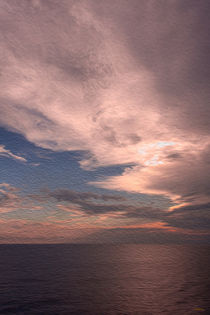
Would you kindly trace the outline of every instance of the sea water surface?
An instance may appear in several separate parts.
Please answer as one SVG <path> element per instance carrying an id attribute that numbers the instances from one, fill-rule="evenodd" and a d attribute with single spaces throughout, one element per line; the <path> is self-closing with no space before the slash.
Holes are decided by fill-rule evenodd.
<path id="1" fill-rule="evenodd" d="M 102 315 L 129 314 L 184 314 L 210 314 L 210 246 L 171 245 L 65 245 L 0 245 L 0 314 L 80 314 Z"/>

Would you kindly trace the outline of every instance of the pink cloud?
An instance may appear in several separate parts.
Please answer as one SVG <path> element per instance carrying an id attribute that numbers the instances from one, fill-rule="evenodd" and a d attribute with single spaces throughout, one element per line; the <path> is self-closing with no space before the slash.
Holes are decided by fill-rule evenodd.
<path id="1" fill-rule="evenodd" d="M 10 157 L 16 160 L 18 160 L 22 162 L 26 162 L 27 160 L 25 158 L 18 155 L 12 153 L 10 150 L 4 148 L 6 147 L 4 145 L 0 145 L 0 156 Z"/>
<path id="2" fill-rule="evenodd" d="M 149 153 L 145 153 L 146 161 L 143 153 L 143 159 L 141 165 L 127 168 L 122 175 L 104 178 L 104 180 L 99 181 L 94 185 L 110 189 L 114 189 L 151 194 L 161 194 L 167 196 L 179 204 L 185 203 L 187 204 L 206 203 L 210 201 L 209 190 L 210 177 L 207 171 L 209 167 L 208 154 L 209 156 L 209 143 L 202 142 L 190 145 L 189 143 L 185 144 L 183 143 L 175 144 L 169 148 L 148 149 Z M 153 158 L 157 156 L 157 160 Z M 151 160 L 151 164 L 147 162 Z"/>
<path id="3" fill-rule="evenodd" d="M 192 203 L 209 202 L 209 121 L 210 115 L 208 103 L 209 94 L 207 66 L 203 63 L 208 57 L 206 46 L 209 35 L 205 27 L 200 27 L 201 23 L 206 23 L 205 4 L 184 9 L 181 1 L 167 3 L 163 11 L 166 18 L 162 19 L 162 7 L 152 2 L 133 1 L 133 5 L 128 5 L 128 1 L 117 2 L 109 1 L 96 3 L 95 1 L 65 1 L 56 5 L 56 9 L 43 2 L 36 1 L 32 4 L 24 1 L 19 5 L 2 1 L 1 17 L 3 22 L 1 30 L 5 39 L 2 45 L 4 56 L 2 60 L 0 125 L 22 134 L 30 141 L 41 147 L 56 151 L 81 150 L 87 152 L 80 163 L 81 167 L 88 169 L 100 166 L 108 166 L 131 163 L 133 167 L 126 168 L 120 176 L 105 178 L 100 181 L 90 183 L 104 188 L 151 194 L 161 194 L 170 198 L 178 203 Z M 1 147 L 2 154 L 24 161 L 24 159 Z M 18 13 L 21 19 L 15 18 Z"/>

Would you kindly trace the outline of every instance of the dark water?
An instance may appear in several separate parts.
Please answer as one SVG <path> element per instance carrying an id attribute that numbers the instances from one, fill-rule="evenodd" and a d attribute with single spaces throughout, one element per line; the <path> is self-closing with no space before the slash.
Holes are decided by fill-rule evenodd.
<path id="1" fill-rule="evenodd" d="M 93 315 L 118 314 L 210 314 L 210 247 L 206 246 L 158 245 L 47 245 L 0 245 L 0 314 L 89 314 Z"/>

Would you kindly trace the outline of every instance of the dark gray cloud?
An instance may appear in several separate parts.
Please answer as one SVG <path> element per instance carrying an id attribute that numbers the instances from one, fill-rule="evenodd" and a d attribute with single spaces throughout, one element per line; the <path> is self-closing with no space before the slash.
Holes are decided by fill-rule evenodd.
<path id="1" fill-rule="evenodd" d="M 89 192 L 81 192 L 65 189 L 59 189 L 52 191 L 46 190 L 39 195 L 32 195 L 31 198 L 41 202 L 48 202 L 51 198 L 56 201 L 67 206 L 66 211 L 73 209 L 79 209 L 79 211 L 87 216 L 96 216 L 113 214 L 117 214 L 117 217 L 125 222 L 128 220 L 136 224 L 146 222 L 161 222 L 170 228 L 178 228 L 190 230 L 204 230 L 208 231 L 210 228 L 210 203 L 181 206 L 172 211 L 168 211 L 168 209 L 158 208 L 154 205 L 150 206 L 142 204 L 141 202 L 133 204 L 131 199 L 120 196 L 108 194 L 100 194 Z M 186 197 L 190 201 L 190 196 Z"/>
<path id="2" fill-rule="evenodd" d="M 65 189 L 61 189 L 50 192 L 48 192 L 47 197 L 52 197 L 59 202 L 65 202 L 74 204 L 80 207 L 81 211 L 90 216 L 95 215 L 100 215 L 114 213 L 118 213 L 118 217 L 121 219 L 134 219 L 136 223 L 141 222 L 144 220 L 160 221 L 171 227 L 193 230 L 210 230 L 210 203 L 193 205 L 183 206 L 171 212 L 167 211 L 167 209 L 163 209 L 142 205 L 134 205 L 120 196 L 108 195 L 102 195 L 89 192 L 83 193 Z M 107 205 L 104 201 L 110 201 Z"/>
<path id="3" fill-rule="evenodd" d="M 172 212 L 169 212 L 167 216 L 164 218 L 164 222 L 168 223 L 170 227 L 171 226 L 172 226 L 185 229 L 198 230 L 204 230 L 209 231 L 210 229 L 210 203 L 205 203 L 207 204 L 200 204 L 184 206 L 181 207 Z"/>
<path id="4" fill-rule="evenodd" d="M 201 231 L 203 230 L 208 231 L 210 230 L 210 215 L 206 213 L 205 214 L 201 212 L 202 213 L 199 213 L 191 215 L 188 213 L 187 215 L 181 216 L 172 216 L 166 219 L 165 222 L 171 227 L 175 227 L 185 229 Z"/>
<path id="5" fill-rule="evenodd" d="M 67 189 L 58 189 L 48 193 L 48 196 L 55 198 L 58 201 L 67 201 L 76 203 L 80 203 L 84 201 L 84 200 L 88 200 L 92 199 L 104 201 L 110 201 L 114 200 L 117 201 L 122 201 L 126 200 L 123 196 L 107 194 L 99 194 L 91 192 L 80 192 Z"/>
<path id="6" fill-rule="evenodd" d="M 81 211 L 83 211 L 89 215 L 97 215 L 115 212 L 123 212 L 122 217 L 133 218 L 143 217 L 150 218 L 155 218 L 160 217 L 159 209 L 155 209 L 151 207 L 145 206 L 136 206 L 129 204 L 129 200 L 121 196 L 108 194 L 100 194 L 89 192 L 78 192 L 66 189 L 56 189 L 58 190 L 46 192 L 46 194 L 38 196 L 45 199 L 51 197 L 55 199 L 59 202 L 63 202 L 72 203 L 80 207 Z"/>
<path id="7" fill-rule="evenodd" d="M 88 202 L 83 202 L 79 204 L 83 210 L 85 212 L 91 215 L 96 215 L 112 213 L 116 213 L 120 212 L 119 217 L 120 218 L 129 218 L 136 219 L 138 223 L 138 218 L 139 219 L 162 219 L 163 215 L 162 211 L 159 210 L 161 209 L 156 209 L 152 207 L 142 206 L 135 206 L 127 204 L 111 204 L 109 205 L 92 203 Z"/>

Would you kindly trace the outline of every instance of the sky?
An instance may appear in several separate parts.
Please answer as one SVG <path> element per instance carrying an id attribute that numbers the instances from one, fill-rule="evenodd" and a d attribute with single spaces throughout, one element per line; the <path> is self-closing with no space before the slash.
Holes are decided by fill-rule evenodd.
<path id="1" fill-rule="evenodd" d="M 135 243 L 191 243 L 210 242 L 210 121 L 209 90 L 210 69 L 209 64 L 210 2 L 205 0 L 108 0 L 104 1 L 86 0 L 1 0 L 0 5 L 0 34 L 1 38 L 0 79 L 0 243 L 116 243 L 120 242 Z"/>

